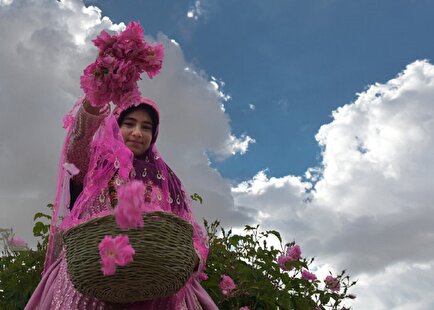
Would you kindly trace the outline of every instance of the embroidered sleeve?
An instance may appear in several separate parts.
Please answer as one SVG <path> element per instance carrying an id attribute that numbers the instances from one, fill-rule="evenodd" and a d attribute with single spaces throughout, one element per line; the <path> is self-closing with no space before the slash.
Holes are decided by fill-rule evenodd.
<path id="1" fill-rule="evenodd" d="M 97 115 L 89 113 L 85 110 L 83 105 L 81 105 L 74 120 L 73 126 L 74 126 L 67 146 L 66 161 L 75 165 L 80 171 L 73 179 L 74 184 L 83 184 L 84 177 L 87 173 L 89 162 L 89 146 L 92 138 L 102 121 L 108 114 L 110 110 L 106 110 L 103 114 Z"/>

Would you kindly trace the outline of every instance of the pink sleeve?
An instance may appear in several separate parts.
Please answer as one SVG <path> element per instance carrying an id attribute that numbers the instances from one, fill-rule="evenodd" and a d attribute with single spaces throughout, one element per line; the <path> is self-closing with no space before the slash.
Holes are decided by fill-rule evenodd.
<path id="1" fill-rule="evenodd" d="M 89 113 L 85 110 L 83 105 L 81 105 L 75 117 L 73 125 L 74 126 L 66 148 L 66 160 L 68 163 L 72 163 L 81 171 L 73 178 L 73 182 L 77 184 L 83 184 L 84 177 L 87 173 L 89 162 L 89 146 L 93 136 L 103 120 L 109 113 L 108 109 L 100 115 L 96 115 Z"/>

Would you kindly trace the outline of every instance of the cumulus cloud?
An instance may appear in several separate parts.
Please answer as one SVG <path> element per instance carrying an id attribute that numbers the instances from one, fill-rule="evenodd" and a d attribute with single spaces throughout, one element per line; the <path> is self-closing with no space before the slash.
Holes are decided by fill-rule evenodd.
<path id="1" fill-rule="evenodd" d="M 62 118 L 80 94 L 79 78 L 84 68 L 95 59 L 96 49 L 90 41 L 103 29 L 115 31 L 125 28 L 124 24 L 113 24 L 109 18 L 101 16 L 101 11 L 95 6 L 86 7 L 78 0 L 53 1 L 47 0 L 27 1 L 2 1 L 0 13 L 0 36 L 5 43 L 0 47 L 0 104 L 2 111 L 0 115 L 0 168 L 2 175 L 0 182 L 0 201 L 2 208 L 0 227 L 13 227 L 18 234 L 32 240 L 32 215 L 38 211 L 48 211 L 43 207 L 53 199 L 57 166 L 62 141 L 65 133 L 62 127 Z M 222 99 L 218 90 L 210 87 L 210 78 L 198 69 L 194 68 L 185 60 L 181 46 L 161 33 L 157 38 L 149 38 L 150 41 L 160 40 L 165 46 L 165 63 L 161 74 L 152 81 L 144 79 L 140 85 L 143 93 L 160 104 L 162 115 L 161 133 L 158 144 L 160 151 L 184 182 L 188 191 L 200 193 L 206 201 L 197 211 L 198 217 L 217 218 L 234 225 L 248 221 L 249 214 L 234 208 L 229 182 L 210 166 L 207 152 L 230 155 L 226 148 L 235 140 L 244 142 L 245 138 L 235 138 L 231 132 L 228 117 L 221 109 Z M 184 70 L 187 66 L 193 70 Z"/>
<path id="2" fill-rule="evenodd" d="M 246 134 L 242 134 L 239 139 L 235 136 L 231 135 L 226 148 L 224 154 L 230 154 L 234 155 L 238 153 L 242 155 L 246 153 L 248 149 L 250 143 L 254 143 L 257 141 Z"/>
<path id="3" fill-rule="evenodd" d="M 432 272 L 434 256 L 434 227 L 431 220 L 434 216 L 434 177 L 433 155 L 434 151 L 434 66 L 426 61 L 415 61 L 395 78 L 383 84 L 378 83 L 370 86 L 352 103 L 339 108 L 333 112 L 333 121 L 321 127 L 315 138 L 322 148 L 322 166 L 309 169 L 303 178 L 292 176 L 276 178 L 266 176 L 265 172 L 261 172 L 251 180 L 234 187 L 232 191 L 237 204 L 270 214 L 262 222 L 265 227 L 280 228 L 289 240 L 295 239 L 302 244 L 306 255 L 314 255 L 339 268 L 348 268 L 353 275 L 361 278 L 361 287 L 355 289 L 361 294 L 356 308 L 395 309 L 428 309 L 433 301 L 423 297 L 432 280 L 423 276 L 425 284 L 416 282 L 400 284 L 414 274 L 423 274 L 421 267 Z M 397 266 L 407 266 L 404 274 L 396 274 Z M 386 288 L 378 289 L 385 281 L 390 281 Z M 391 294 L 399 299 L 384 297 Z"/>

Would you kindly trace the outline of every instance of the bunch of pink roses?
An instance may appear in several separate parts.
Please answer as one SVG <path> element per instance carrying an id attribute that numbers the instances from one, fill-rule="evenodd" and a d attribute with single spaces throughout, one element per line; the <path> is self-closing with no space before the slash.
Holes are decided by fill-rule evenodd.
<path id="1" fill-rule="evenodd" d="M 117 192 L 118 194 L 118 204 L 114 211 L 115 220 L 120 229 L 131 229 L 140 228 L 144 226 L 143 217 L 143 213 L 162 210 L 158 206 L 151 204 L 145 203 L 144 198 L 144 184 L 140 181 L 134 180 L 129 183 L 119 187 Z M 119 235 L 114 238 L 111 236 L 106 235 L 99 244 L 99 249 L 101 260 L 101 270 L 105 276 L 114 274 L 116 270 L 116 265 L 121 266 L 125 266 L 133 261 L 133 256 L 135 252 L 134 248 L 130 245 L 128 236 L 124 235 Z"/>
<path id="2" fill-rule="evenodd" d="M 295 244 L 287 249 L 286 255 L 282 255 L 278 257 L 278 264 L 281 268 L 282 269 L 288 271 L 292 269 L 292 267 L 288 267 L 286 264 L 293 261 L 299 260 L 301 257 L 301 250 L 299 246 Z"/>
<path id="3" fill-rule="evenodd" d="M 105 31 L 102 31 L 98 37 L 93 42 L 95 46 L 99 49 L 99 54 L 95 62 L 91 64 L 85 69 L 83 74 L 80 79 L 81 88 L 82 88 L 90 102 L 94 106 L 102 106 L 111 101 L 117 105 L 127 104 L 134 101 L 140 97 L 137 82 L 140 78 L 141 73 L 146 72 L 151 79 L 161 71 L 164 52 L 163 45 L 159 44 L 152 46 L 144 40 L 143 29 L 138 22 L 130 22 L 127 26 L 125 30 L 118 34 L 110 35 Z"/>

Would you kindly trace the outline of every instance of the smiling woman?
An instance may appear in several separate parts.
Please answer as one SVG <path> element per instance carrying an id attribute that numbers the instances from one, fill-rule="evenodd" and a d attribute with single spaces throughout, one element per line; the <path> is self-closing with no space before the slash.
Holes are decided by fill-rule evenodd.
<path id="1" fill-rule="evenodd" d="M 53 221 L 52 230 L 67 232 L 78 224 L 110 214 L 116 206 L 116 200 L 122 198 L 121 194 L 124 184 L 143 183 L 144 192 L 140 193 L 138 197 L 144 203 L 175 215 L 191 224 L 193 231 L 192 239 L 196 258 L 196 265 L 185 285 L 172 296 L 165 296 L 122 304 L 122 309 L 217 309 L 215 304 L 200 284 L 208 250 L 205 231 L 196 221 L 191 210 L 189 197 L 185 192 L 179 179 L 160 156 L 155 145 L 158 136 L 159 120 L 159 108 L 151 99 L 141 97 L 138 101 L 122 107 L 116 107 L 111 114 L 108 105 L 101 109 L 92 107 L 86 99 L 78 102 L 79 108 L 66 139 L 64 149 L 66 162 L 74 164 L 80 171 L 69 182 L 67 172 L 64 187 L 71 183 L 72 192 L 79 192 L 78 198 L 70 203 L 71 208 L 70 212 L 58 200 L 53 218 L 57 218 L 56 210 L 62 209 L 66 211 L 60 227 L 56 227 L 57 221 Z M 51 235 L 43 277 L 25 309 L 105 309 L 119 306 L 110 301 L 102 300 L 77 290 L 69 273 L 67 249 L 64 245 L 59 254 L 52 249 L 55 235 Z M 119 192 L 119 197 L 113 196 L 113 192 Z M 69 198 L 64 202 L 69 205 Z"/>

